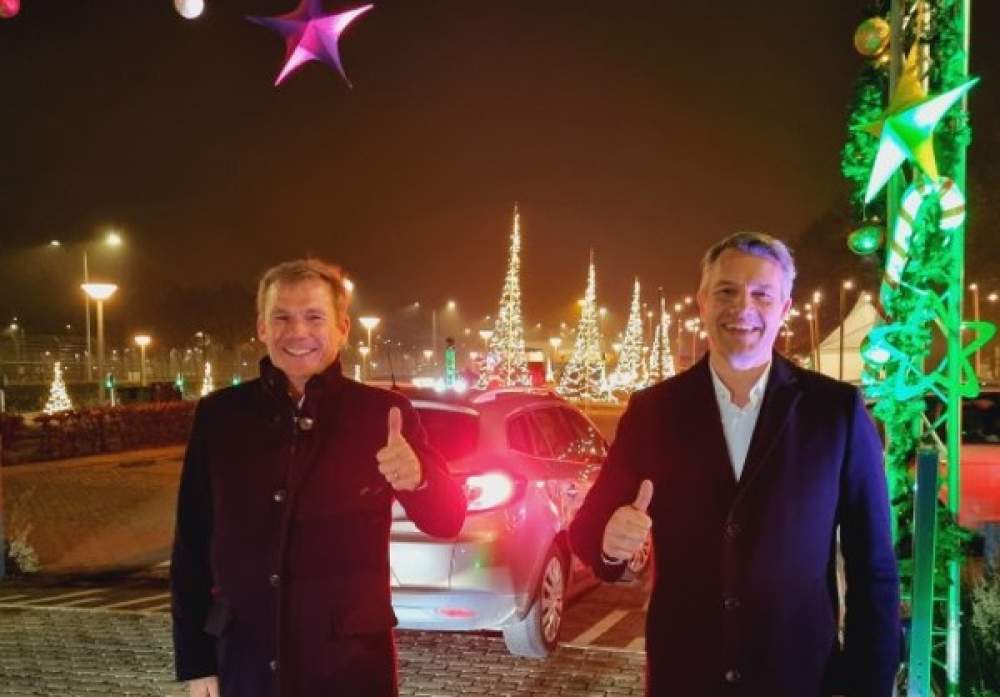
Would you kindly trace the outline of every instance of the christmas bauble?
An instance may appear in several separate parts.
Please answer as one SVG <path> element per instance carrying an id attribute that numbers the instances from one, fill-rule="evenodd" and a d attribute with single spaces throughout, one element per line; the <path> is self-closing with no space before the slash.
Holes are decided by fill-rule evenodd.
<path id="1" fill-rule="evenodd" d="M 20 9 L 20 0 L 0 0 L 0 18 L 11 18 L 18 14 Z"/>
<path id="2" fill-rule="evenodd" d="M 174 0 L 175 9 L 184 19 L 194 19 L 200 16 L 204 10 L 204 0 Z"/>
<path id="3" fill-rule="evenodd" d="M 849 249 L 856 254 L 862 256 L 874 253 L 882 246 L 885 234 L 885 228 L 878 219 L 873 219 L 849 234 L 847 242 Z"/>
<path id="4" fill-rule="evenodd" d="M 860 24 L 854 34 L 854 44 L 857 51 L 864 57 L 873 58 L 886 51 L 890 40 L 890 27 L 887 21 L 881 17 L 871 17 Z"/>

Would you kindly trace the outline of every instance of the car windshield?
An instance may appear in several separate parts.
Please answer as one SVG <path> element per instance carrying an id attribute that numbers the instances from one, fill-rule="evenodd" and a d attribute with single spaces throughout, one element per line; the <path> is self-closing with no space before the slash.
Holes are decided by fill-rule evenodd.
<path id="1" fill-rule="evenodd" d="M 1000 393 L 983 393 L 979 397 L 965 401 L 963 408 L 962 425 L 963 435 L 963 441 L 967 443 L 1000 443 Z"/>
<path id="2" fill-rule="evenodd" d="M 427 434 L 430 444 L 448 461 L 457 460 L 472 454 L 478 445 L 479 433 L 479 417 L 473 414 L 445 409 L 425 408 L 417 408 L 421 422 Z"/>

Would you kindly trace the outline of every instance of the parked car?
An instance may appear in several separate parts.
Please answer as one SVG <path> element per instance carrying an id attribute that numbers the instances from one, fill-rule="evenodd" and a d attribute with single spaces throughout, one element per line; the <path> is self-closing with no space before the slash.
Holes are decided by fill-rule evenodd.
<path id="1" fill-rule="evenodd" d="M 963 526 L 979 530 L 986 524 L 1000 525 L 1000 391 L 994 390 L 984 391 L 977 398 L 966 400 L 963 405 L 962 428 L 961 480 L 959 522 Z"/>
<path id="2" fill-rule="evenodd" d="M 460 534 L 453 540 L 432 539 L 418 530 L 398 503 L 394 506 L 390 548 L 392 602 L 400 627 L 427 630 L 500 630 L 511 654 L 544 658 L 556 648 L 566 599 L 595 582 L 592 574 L 571 552 L 567 537 L 569 523 L 581 505 L 606 456 L 607 444 L 592 422 L 574 406 L 546 390 L 519 388 L 470 392 L 460 395 L 402 389 L 416 407 L 430 440 L 448 462 L 451 473 L 463 483 L 468 499 L 468 515 Z M 633 573 L 641 573 L 649 563 L 649 546 L 629 563 Z"/>

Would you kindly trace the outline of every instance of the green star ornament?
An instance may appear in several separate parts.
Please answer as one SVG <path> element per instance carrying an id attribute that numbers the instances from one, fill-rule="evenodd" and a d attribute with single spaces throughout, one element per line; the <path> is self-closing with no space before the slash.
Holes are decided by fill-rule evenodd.
<path id="1" fill-rule="evenodd" d="M 889 179 L 905 160 L 913 162 L 929 177 L 936 180 L 938 175 L 933 146 L 933 131 L 948 110 L 978 82 L 978 78 L 973 78 L 946 92 L 932 97 L 927 96 L 920 77 L 919 57 L 915 43 L 909 53 L 902 73 L 888 105 L 879 120 L 859 128 L 881 138 L 865 196 L 865 204 L 869 203 L 881 190 Z"/>

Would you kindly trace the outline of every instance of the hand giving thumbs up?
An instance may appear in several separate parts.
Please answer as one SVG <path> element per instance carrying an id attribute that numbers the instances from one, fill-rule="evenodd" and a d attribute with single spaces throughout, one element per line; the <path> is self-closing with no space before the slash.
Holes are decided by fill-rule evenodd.
<path id="1" fill-rule="evenodd" d="M 622 560 L 630 559 L 644 543 L 652 526 L 652 521 L 646 512 L 653 496 L 653 483 L 649 480 L 643 480 L 633 503 L 618 508 L 610 518 L 605 528 L 602 547 L 603 554 L 610 558 Z"/>
<path id="2" fill-rule="evenodd" d="M 379 470 L 393 489 L 399 491 L 411 491 L 417 488 L 422 480 L 422 470 L 419 460 L 402 433 L 402 415 L 399 408 L 394 406 L 389 409 L 388 416 L 388 433 L 386 446 L 379 450 L 376 455 Z"/>

